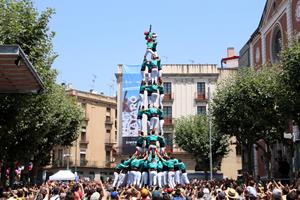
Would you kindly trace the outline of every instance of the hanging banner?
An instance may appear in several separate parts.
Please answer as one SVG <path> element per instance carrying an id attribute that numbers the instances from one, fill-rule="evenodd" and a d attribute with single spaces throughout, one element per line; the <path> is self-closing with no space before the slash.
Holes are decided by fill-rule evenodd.
<path id="1" fill-rule="evenodd" d="M 123 90 L 122 99 L 122 137 L 137 137 L 138 135 L 137 117 L 139 100 L 139 88 L 141 83 L 140 66 L 141 65 L 125 65 L 123 66 L 122 87 L 122 92 Z"/>

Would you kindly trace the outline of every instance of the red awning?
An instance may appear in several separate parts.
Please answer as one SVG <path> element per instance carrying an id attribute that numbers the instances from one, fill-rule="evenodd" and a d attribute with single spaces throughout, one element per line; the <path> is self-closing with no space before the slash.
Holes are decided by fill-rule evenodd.
<path id="1" fill-rule="evenodd" d="M 45 88 L 42 81 L 22 50 L 19 46 L 15 45 L 0 45 L 0 93 L 36 93 L 40 92 Z"/>

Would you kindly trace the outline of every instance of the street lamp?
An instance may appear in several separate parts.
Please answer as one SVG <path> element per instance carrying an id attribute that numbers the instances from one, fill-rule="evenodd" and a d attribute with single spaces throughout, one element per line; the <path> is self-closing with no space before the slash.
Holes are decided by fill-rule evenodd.
<path id="1" fill-rule="evenodd" d="M 211 110 L 211 91 L 210 84 L 211 84 L 209 80 L 208 89 L 208 112 L 209 128 L 209 151 L 210 167 L 210 180 L 214 179 L 213 178 L 212 161 L 212 127 Z"/>

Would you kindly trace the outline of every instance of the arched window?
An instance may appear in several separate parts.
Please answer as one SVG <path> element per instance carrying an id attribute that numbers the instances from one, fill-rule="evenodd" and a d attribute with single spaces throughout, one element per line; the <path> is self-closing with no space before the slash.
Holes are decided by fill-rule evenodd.
<path id="1" fill-rule="evenodd" d="M 272 57 L 272 61 L 273 63 L 277 63 L 279 60 L 280 53 L 282 49 L 283 44 L 282 37 L 282 32 L 279 25 L 277 25 L 274 29 L 273 31 L 271 47 Z"/>

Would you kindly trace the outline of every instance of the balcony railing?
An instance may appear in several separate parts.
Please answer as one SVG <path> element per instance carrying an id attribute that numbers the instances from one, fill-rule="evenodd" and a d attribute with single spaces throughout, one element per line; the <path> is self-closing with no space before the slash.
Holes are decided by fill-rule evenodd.
<path id="1" fill-rule="evenodd" d="M 167 126 L 172 126 L 173 125 L 173 121 L 171 117 L 165 117 L 164 120 L 164 125 Z"/>
<path id="2" fill-rule="evenodd" d="M 81 139 L 79 142 L 81 143 L 79 144 L 89 144 L 89 141 L 85 139 Z"/>
<path id="3" fill-rule="evenodd" d="M 202 93 L 198 92 L 196 93 L 195 94 L 195 101 L 199 102 L 203 101 L 202 102 L 204 101 L 205 103 L 207 100 L 205 93 Z"/>
<path id="4" fill-rule="evenodd" d="M 115 140 L 111 138 L 105 138 L 105 144 L 108 145 L 112 145 L 116 144 L 116 140 Z"/>
<path id="5" fill-rule="evenodd" d="M 163 101 L 166 102 L 172 102 L 174 99 L 174 94 L 172 93 L 165 93 L 164 96 Z"/>
<path id="6" fill-rule="evenodd" d="M 113 123 L 114 122 L 110 119 L 112 118 L 106 118 L 105 123 L 107 125 L 112 125 Z"/>

